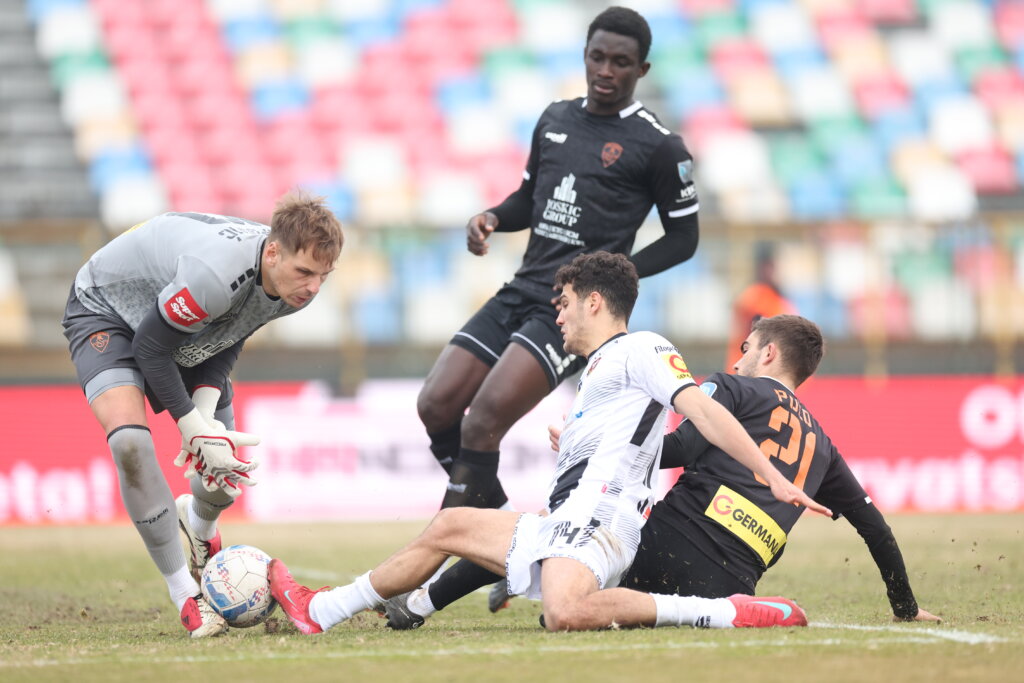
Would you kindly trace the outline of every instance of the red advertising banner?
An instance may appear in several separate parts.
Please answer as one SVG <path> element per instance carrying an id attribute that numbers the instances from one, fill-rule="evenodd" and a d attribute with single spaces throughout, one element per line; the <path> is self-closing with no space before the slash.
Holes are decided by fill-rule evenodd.
<path id="1" fill-rule="evenodd" d="M 859 378 L 814 378 L 798 391 L 803 402 L 816 416 L 882 511 L 921 511 L 928 512 L 1024 510 L 1024 380 L 1001 382 L 989 377 L 914 377 L 872 381 Z M 426 437 L 414 411 L 419 382 L 369 381 L 355 398 L 334 398 L 316 384 L 284 383 L 236 385 L 235 411 L 239 429 L 259 434 L 264 441 L 252 450 L 261 459 L 257 486 L 247 490 L 229 513 L 258 520 L 389 519 L 430 516 L 438 508 L 445 477 L 428 451 Z M 99 523 L 123 519 L 117 475 L 102 433 L 77 386 L 0 387 L 0 403 L 4 440 L 0 455 L 0 524 Z M 515 426 L 503 442 L 500 475 L 512 501 L 521 510 L 540 508 L 555 459 L 547 444 L 546 424 L 558 421 L 571 401 L 571 387 L 562 387 Z M 172 420 L 164 414 L 149 417 L 160 462 L 175 495 L 188 489 L 181 472 L 171 463 L 181 441 Z"/>

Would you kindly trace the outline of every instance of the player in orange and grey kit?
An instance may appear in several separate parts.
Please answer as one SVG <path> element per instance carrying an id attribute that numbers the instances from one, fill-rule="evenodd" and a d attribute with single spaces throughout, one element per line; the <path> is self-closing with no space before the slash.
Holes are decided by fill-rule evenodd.
<path id="1" fill-rule="evenodd" d="M 63 322 L 74 365 L 92 412 L 104 431 L 118 473 L 122 500 L 155 565 L 163 576 L 186 629 L 194 638 L 216 636 L 227 630 L 226 622 L 201 597 L 197 580 L 209 557 L 222 547 L 216 519 L 240 492 L 240 484 L 252 484 L 255 461 L 240 459 L 236 446 L 257 444 L 258 437 L 234 431 L 229 374 L 248 336 L 271 320 L 299 311 L 312 301 L 339 256 L 343 239 L 340 224 L 320 199 L 296 192 L 279 200 L 269 226 L 238 218 L 200 213 L 164 213 L 122 233 L 96 252 L 80 270 L 70 293 Z M 166 409 L 182 431 L 182 450 L 174 464 L 185 465 L 192 492 L 175 499 L 159 465 L 147 422 L 145 403 L 147 397 L 156 413 Z M 179 538 L 179 526 L 185 533 L 192 552 L 187 564 Z"/>

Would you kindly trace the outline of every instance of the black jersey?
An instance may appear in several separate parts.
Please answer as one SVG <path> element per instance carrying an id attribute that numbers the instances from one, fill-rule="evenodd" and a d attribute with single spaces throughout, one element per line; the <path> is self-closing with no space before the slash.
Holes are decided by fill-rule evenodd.
<path id="1" fill-rule="evenodd" d="M 602 250 L 630 255 L 637 230 L 655 204 L 663 220 L 694 214 L 699 207 L 692 175 L 692 158 L 680 136 L 667 129 L 638 101 L 614 115 L 600 117 L 585 110 L 585 97 L 569 101 L 557 101 L 548 106 L 535 128 L 524 178 L 532 199 L 531 237 L 515 279 L 540 286 L 547 295 L 557 269 L 577 255 Z"/>
<path id="2" fill-rule="evenodd" d="M 804 509 L 776 500 L 767 485 L 757 480 L 754 474 L 714 445 L 710 444 L 685 422 L 677 432 L 692 457 L 697 457 L 651 514 L 666 517 L 681 517 L 691 522 L 677 525 L 695 545 L 711 557 L 723 560 L 723 567 L 735 575 L 757 578 L 782 555 L 788 534 Z M 836 516 L 869 504 L 869 498 L 815 418 L 785 385 L 769 377 L 753 378 L 715 372 L 702 383 L 701 388 L 729 410 L 781 472 L 814 499 L 830 508 Z"/>

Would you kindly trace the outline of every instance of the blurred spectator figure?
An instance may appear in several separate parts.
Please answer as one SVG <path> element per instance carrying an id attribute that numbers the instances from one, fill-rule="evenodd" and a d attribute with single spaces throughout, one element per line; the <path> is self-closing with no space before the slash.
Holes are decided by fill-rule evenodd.
<path id="1" fill-rule="evenodd" d="M 740 292 L 734 303 L 731 329 L 725 359 L 725 371 L 729 372 L 741 354 L 740 346 L 749 334 L 753 323 L 760 319 L 783 314 L 797 314 L 796 308 L 782 293 L 775 278 L 775 250 L 772 244 L 760 241 L 755 248 L 755 280 Z"/>

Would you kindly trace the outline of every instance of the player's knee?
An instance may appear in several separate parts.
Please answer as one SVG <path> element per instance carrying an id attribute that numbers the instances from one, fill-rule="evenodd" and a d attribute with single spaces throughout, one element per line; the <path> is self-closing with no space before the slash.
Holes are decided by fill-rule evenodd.
<path id="1" fill-rule="evenodd" d="M 463 517 L 463 511 L 458 508 L 445 508 L 438 511 L 424 533 L 424 539 L 433 546 L 441 547 L 446 545 L 451 539 L 458 536 L 464 528 Z"/>
<path id="2" fill-rule="evenodd" d="M 417 397 L 417 413 L 428 434 L 439 432 L 449 427 L 457 421 L 461 411 L 465 411 L 465 406 L 456 406 L 451 399 L 439 395 L 425 385 Z"/>
<path id="3" fill-rule="evenodd" d="M 114 431 L 108 436 L 108 443 L 114 462 L 127 484 L 137 487 L 148 459 L 153 458 L 153 447 L 150 433 L 148 429 L 141 427 L 128 426 Z"/>

